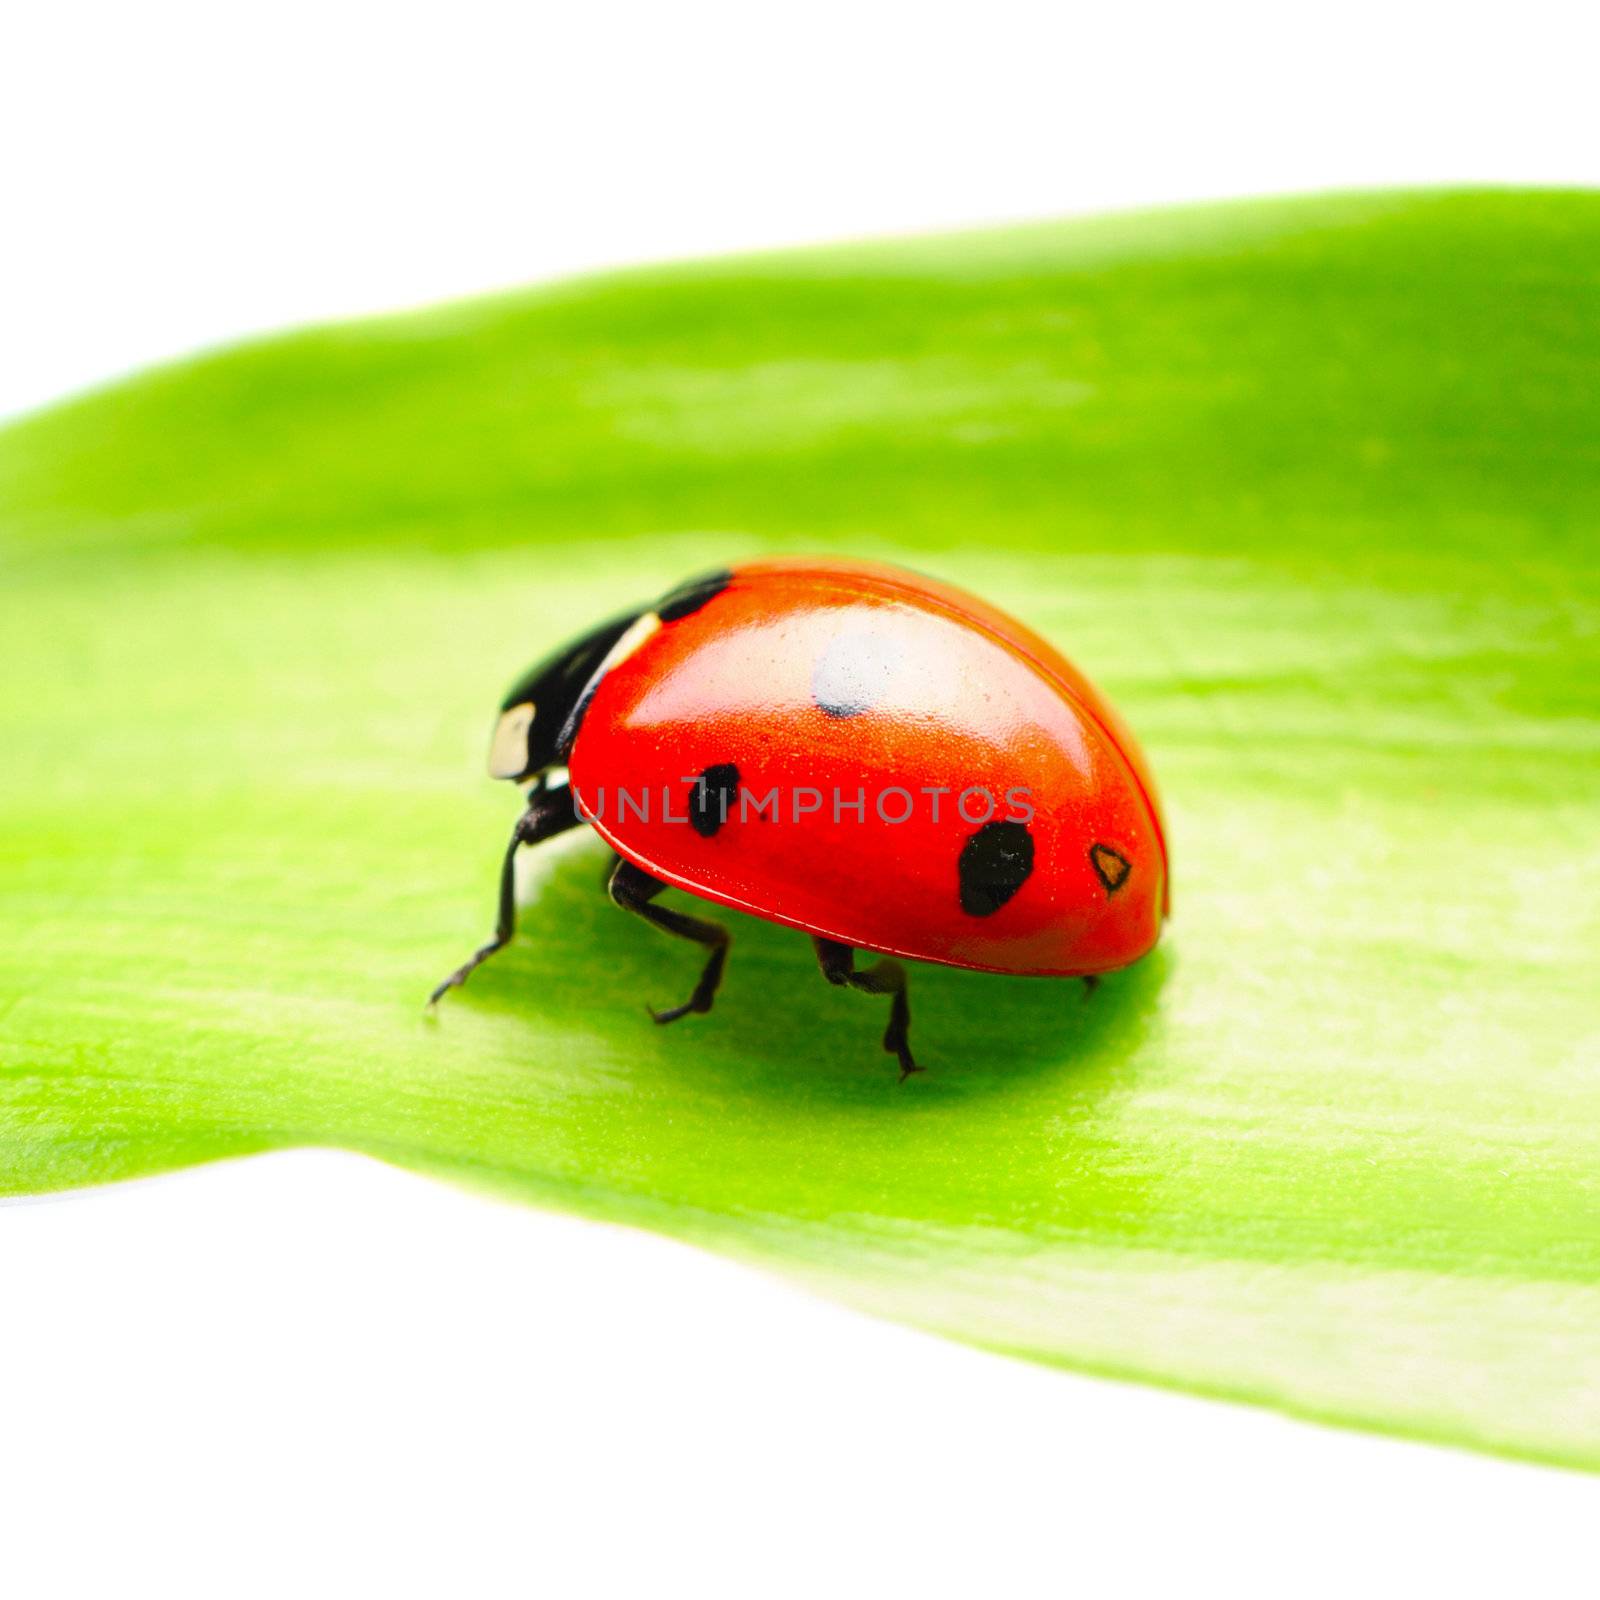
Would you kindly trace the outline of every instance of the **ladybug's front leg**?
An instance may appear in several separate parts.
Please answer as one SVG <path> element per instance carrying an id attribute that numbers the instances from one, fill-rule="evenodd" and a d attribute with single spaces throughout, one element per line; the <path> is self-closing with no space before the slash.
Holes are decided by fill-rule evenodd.
<path id="1" fill-rule="evenodd" d="M 514 934 L 516 918 L 515 889 L 515 858 L 520 847 L 539 843 L 580 824 L 584 819 L 578 815 L 571 789 L 565 785 L 549 790 L 542 778 L 529 795 L 527 809 L 519 818 L 507 847 L 500 876 L 498 916 L 493 938 L 477 950 L 471 958 L 436 986 L 427 1002 L 431 1007 L 451 988 L 462 985 L 476 968 L 510 942 Z"/>
<path id="2" fill-rule="evenodd" d="M 910 1019 L 905 970 L 899 961 L 885 956 L 864 972 L 856 972 L 854 966 L 855 951 L 850 945 L 816 936 L 812 936 L 822 974 L 834 985 L 848 985 L 864 992 L 892 995 L 889 1023 L 883 1037 L 883 1049 L 897 1056 L 901 1068 L 900 1081 L 921 1069 L 913 1059 L 908 1042 Z"/>
<path id="3" fill-rule="evenodd" d="M 615 904 L 640 916 L 666 932 L 711 947 L 712 951 L 689 1001 L 661 1011 L 647 1007 L 655 1023 L 666 1024 L 689 1014 L 710 1012 L 721 980 L 731 936 L 721 925 L 651 904 L 667 885 L 620 856 L 608 882 L 608 891 Z"/>

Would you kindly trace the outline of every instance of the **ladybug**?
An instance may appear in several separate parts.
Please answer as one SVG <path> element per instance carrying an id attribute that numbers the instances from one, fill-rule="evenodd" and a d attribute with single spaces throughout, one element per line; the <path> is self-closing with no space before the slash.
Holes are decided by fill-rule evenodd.
<path id="1" fill-rule="evenodd" d="M 615 904 L 709 951 L 698 982 L 683 1004 L 650 1013 L 659 1024 L 712 1010 L 731 939 L 723 925 L 657 903 L 668 887 L 809 933 L 826 980 L 890 998 L 883 1048 L 914 1073 L 904 958 L 1008 974 L 1095 978 L 1135 961 L 1154 947 L 1169 906 L 1167 848 L 1151 770 L 1126 726 L 1090 682 L 1044 639 L 999 610 L 956 588 L 891 566 L 854 560 L 766 559 L 690 579 L 647 608 L 611 619 L 528 671 L 505 697 L 492 741 L 490 774 L 532 786 L 504 857 L 495 936 L 434 990 L 430 1005 L 513 938 L 516 852 L 586 824 L 616 852 L 607 887 Z M 858 970 L 858 950 L 881 958 Z"/>

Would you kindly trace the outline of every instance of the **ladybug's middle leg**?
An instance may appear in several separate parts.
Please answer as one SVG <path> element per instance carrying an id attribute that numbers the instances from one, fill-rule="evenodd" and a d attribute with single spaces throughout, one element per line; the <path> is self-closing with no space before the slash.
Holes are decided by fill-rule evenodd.
<path id="1" fill-rule="evenodd" d="M 883 1039 L 884 1050 L 897 1056 L 901 1069 L 901 1081 L 914 1072 L 922 1070 L 913 1059 L 908 1042 L 910 1019 L 905 969 L 900 962 L 890 957 L 882 957 L 864 972 L 856 972 L 854 965 L 855 950 L 850 945 L 813 935 L 813 941 L 823 975 L 832 985 L 848 985 L 864 992 L 892 995 L 889 1021 Z"/>
<path id="2" fill-rule="evenodd" d="M 608 882 L 608 892 L 615 904 L 644 918 L 667 933 L 711 947 L 711 954 L 688 1001 L 661 1011 L 646 1007 L 658 1025 L 675 1021 L 691 1013 L 709 1013 L 722 977 L 731 936 L 723 926 L 650 903 L 668 886 L 620 856 Z"/>

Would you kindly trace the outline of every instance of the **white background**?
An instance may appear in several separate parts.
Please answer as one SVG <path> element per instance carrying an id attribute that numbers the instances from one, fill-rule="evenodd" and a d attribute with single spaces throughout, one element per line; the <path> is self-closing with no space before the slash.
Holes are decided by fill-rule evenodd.
<path id="1" fill-rule="evenodd" d="M 865 1320 L 662 1241 L 495 1205 L 335 1154 L 306 1153 L 0 1212 L 0 1591 L 7 1595 L 818 1593 L 1257 1592 L 1593 1592 L 1593 1480 L 1289 1423 L 1266 1415 L 1027 1368 Z M 392 307 L 603 264 L 769 244 L 1246 193 L 1449 180 L 1593 184 L 1600 176 L 1593 94 L 1594 40 L 1579 34 L 1580 7 L 1135 5 L 678 4 L 50 6 L 0 11 L 0 413 L 20 410 L 152 359 L 282 324 Z"/>
<path id="2" fill-rule="evenodd" d="M 1253 192 L 1444 181 L 1593 183 L 1600 174 L 1591 7 L 1522 0 L 1515 7 L 1344 0 L 1339 5 L 1070 3 L 708 3 L 340 4 L 335 0 L 99 6 L 52 0 L 0 11 L 0 413 L 117 371 L 250 330 L 457 295 L 603 263 Z"/>

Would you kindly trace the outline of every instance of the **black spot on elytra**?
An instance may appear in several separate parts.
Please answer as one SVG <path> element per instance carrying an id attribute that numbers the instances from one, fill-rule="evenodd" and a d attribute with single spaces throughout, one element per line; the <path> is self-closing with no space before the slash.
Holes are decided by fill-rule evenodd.
<path id="1" fill-rule="evenodd" d="M 849 718 L 871 709 L 883 699 L 902 658 L 902 648 L 896 640 L 861 629 L 842 632 L 829 642 L 813 669 L 811 687 L 814 701 L 828 717 Z"/>
<path id="2" fill-rule="evenodd" d="M 958 863 L 961 907 L 965 913 L 975 916 L 987 916 L 998 910 L 1014 896 L 1030 876 L 1034 865 L 1034 842 L 1027 825 L 1014 821 L 991 821 L 972 834 L 963 846 Z"/>
<path id="3" fill-rule="evenodd" d="M 670 623 L 691 615 L 728 587 L 732 578 L 731 572 L 724 569 L 687 580 L 667 593 L 656 606 L 656 613 L 662 623 Z"/>
<path id="4" fill-rule="evenodd" d="M 689 806 L 689 820 L 695 831 L 705 838 L 713 837 L 728 819 L 737 803 L 739 784 L 739 771 L 735 765 L 722 762 L 704 770 L 691 792 Z"/>
<path id="5" fill-rule="evenodd" d="M 1123 886 L 1131 872 L 1131 864 L 1128 859 L 1112 847 L 1097 843 L 1089 849 L 1089 857 L 1094 870 L 1109 894 L 1113 894 Z"/>

